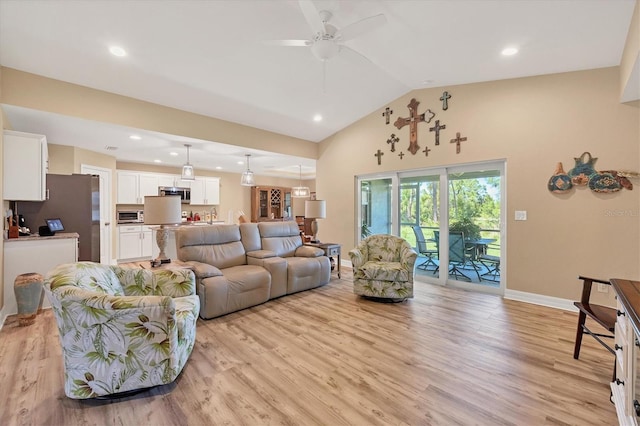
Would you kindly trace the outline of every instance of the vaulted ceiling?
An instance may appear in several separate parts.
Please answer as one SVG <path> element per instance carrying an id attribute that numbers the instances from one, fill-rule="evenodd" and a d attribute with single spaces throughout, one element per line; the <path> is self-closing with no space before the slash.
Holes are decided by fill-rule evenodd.
<path id="1" fill-rule="evenodd" d="M 427 0 L 344 0 L 284 1 L 280 0 L 202 1 L 112 1 L 0 0 L 0 65 L 312 141 L 320 141 L 411 90 L 619 65 L 636 0 Z M 241 171 L 244 166 L 236 164 L 248 151 L 244 149 L 136 129 L 128 129 L 4 105 L 6 114 L 15 130 L 45 133 L 62 142 L 101 152 L 108 146 L 119 146 L 134 131 L 145 135 L 139 146 L 111 152 L 120 160 L 141 162 L 141 152 L 147 152 L 144 162 L 151 162 L 148 148 L 153 147 L 166 165 L 184 163 L 184 156 L 168 157 L 168 152 L 190 142 L 203 161 L 195 167 L 212 168 L 217 164 L 225 171 Z M 334 56 L 324 62 L 317 58 L 311 46 L 287 47 L 274 40 L 313 40 L 315 20 L 309 14 L 330 11 L 324 31 L 343 37 Z M 314 160 L 255 152 L 265 156 L 266 173 L 285 175 L 298 172 L 298 164 L 304 165 L 305 174 L 313 175 Z M 120 45 L 128 54 L 117 58 L 108 49 Z M 506 47 L 518 47 L 518 54 L 506 57 L 500 53 Z M 319 113 L 323 121 L 312 120 Z M 382 14 L 383 18 L 365 19 Z"/>

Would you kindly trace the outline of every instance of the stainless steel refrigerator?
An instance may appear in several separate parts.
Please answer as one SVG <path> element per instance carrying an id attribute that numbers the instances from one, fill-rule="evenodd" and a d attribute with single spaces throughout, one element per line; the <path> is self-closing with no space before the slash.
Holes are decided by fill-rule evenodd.
<path id="1" fill-rule="evenodd" d="M 41 202 L 17 202 L 17 213 L 24 216 L 26 226 L 30 229 L 32 234 L 38 233 L 38 227 L 46 225 L 45 219 L 60 218 L 64 228 L 64 232 L 74 232 L 79 234 L 79 260 L 100 262 L 100 193 L 98 176 L 77 174 L 65 175 L 47 174 L 46 180 L 48 195 L 48 200 Z"/>

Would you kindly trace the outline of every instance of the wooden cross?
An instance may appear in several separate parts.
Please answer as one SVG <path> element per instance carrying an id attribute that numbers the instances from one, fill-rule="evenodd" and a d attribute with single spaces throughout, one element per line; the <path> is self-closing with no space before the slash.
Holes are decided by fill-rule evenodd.
<path id="1" fill-rule="evenodd" d="M 378 159 L 378 165 L 381 165 L 381 156 L 385 154 L 379 149 L 378 149 L 376 154 L 374 154 Z"/>
<path id="2" fill-rule="evenodd" d="M 432 150 L 427 147 L 425 147 L 425 149 L 421 152 L 424 152 L 426 157 L 427 156 L 428 156 L 429 151 L 430 151 Z"/>
<path id="3" fill-rule="evenodd" d="M 419 103 L 414 97 L 408 105 L 410 116 L 407 118 L 403 118 L 399 117 L 394 124 L 396 128 L 400 129 L 406 125 L 409 125 L 410 131 L 410 144 L 408 150 L 410 152 L 414 155 L 420 148 L 417 142 L 417 123 L 422 122 L 428 122 L 436 115 L 430 110 L 422 114 L 417 114 L 417 108 Z M 428 113 L 428 119 L 424 118 Z"/>
<path id="4" fill-rule="evenodd" d="M 392 133 L 386 143 L 391 145 L 391 152 L 395 152 L 395 142 L 396 144 L 399 140 L 399 139 L 396 135 Z"/>
<path id="5" fill-rule="evenodd" d="M 446 91 L 444 91 L 442 96 L 440 99 L 443 103 L 442 108 L 443 110 L 447 110 L 448 108 L 448 99 L 452 98 L 451 97 L 451 95 Z"/>
<path id="6" fill-rule="evenodd" d="M 459 154 L 460 152 L 460 143 L 467 140 L 467 137 L 459 137 L 461 136 L 459 132 L 456 133 L 456 137 L 455 139 L 451 139 L 450 143 L 456 143 L 456 154 Z"/>
<path id="7" fill-rule="evenodd" d="M 398 155 L 402 161 L 404 155 L 406 155 L 402 152 L 401 151 Z"/>
<path id="8" fill-rule="evenodd" d="M 392 111 L 389 107 L 385 107 L 385 112 L 381 113 L 383 114 L 381 115 L 385 117 L 385 123 L 387 126 L 390 122 L 390 115 L 393 114 L 393 109 Z"/>
<path id="9" fill-rule="evenodd" d="M 429 131 L 434 131 L 435 133 L 435 145 L 439 145 L 440 144 L 439 139 L 439 134 L 440 130 L 445 129 L 446 129 L 446 125 L 444 125 L 440 126 L 439 121 L 440 120 L 436 120 L 435 122 L 435 126 L 430 128 L 429 127 Z"/>

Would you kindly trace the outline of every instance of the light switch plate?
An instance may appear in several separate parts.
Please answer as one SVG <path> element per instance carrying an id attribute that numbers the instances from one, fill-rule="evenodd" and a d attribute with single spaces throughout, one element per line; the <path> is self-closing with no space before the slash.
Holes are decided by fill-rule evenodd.
<path id="1" fill-rule="evenodd" d="M 527 211 L 515 211 L 515 220 L 519 221 L 517 220 L 523 221 L 527 220 Z"/>
<path id="2" fill-rule="evenodd" d="M 598 284 L 598 292 L 607 293 L 608 291 L 608 287 L 610 287 L 606 284 Z"/>

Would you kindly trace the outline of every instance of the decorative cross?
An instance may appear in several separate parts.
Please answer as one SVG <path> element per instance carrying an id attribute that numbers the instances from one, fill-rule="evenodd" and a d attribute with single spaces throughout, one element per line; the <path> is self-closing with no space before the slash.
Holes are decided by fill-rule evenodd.
<path id="1" fill-rule="evenodd" d="M 402 152 L 401 151 L 398 155 L 402 161 L 404 155 L 406 155 Z"/>
<path id="2" fill-rule="evenodd" d="M 399 140 L 399 137 L 392 133 L 386 143 L 391 145 L 391 152 L 395 152 L 395 142 L 396 144 Z"/>
<path id="3" fill-rule="evenodd" d="M 378 149 L 376 154 L 373 155 L 376 156 L 378 160 L 378 165 L 381 165 L 381 156 L 385 154 L 379 149 Z"/>
<path id="4" fill-rule="evenodd" d="M 394 124 L 396 128 L 400 129 L 406 125 L 409 125 L 410 131 L 410 144 L 408 150 L 410 152 L 414 155 L 420 148 L 417 142 L 417 122 L 429 122 L 436 115 L 430 110 L 422 114 L 417 114 L 417 108 L 419 103 L 414 97 L 408 105 L 410 116 L 407 118 L 403 118 L 399 117 Z M 428 118 L 424 117 L 428 114 Z"/>
<path id="5" fill-rule="evenodd" d="M 456 133 L 456 137 L 455 139 L 451 139 L 450 143 L 456 143 L 456 154 L 459 154 L 460 152 L 460 143 L 467 140 L 467 137 L 459 137 L 461 136 L 459 132 Z"/>
<path id="6" fill-rule="evenodd" d="M 451 97 L 451 95 L 446 91 L 444 91 L 442 96 L 440 99 L 443 103 L 442 108 L 443 110 L 447 110 L 448 108 L 448 99 L 452 98 Z"/>
<path id="7" fill-rule="evenodd" d="M 435 133 L 435 145 L 439 145 L 440 144 L 439 139 L 439 131 L 446 128 L 446 125 L 444 125 L 440 126 L 439 121 L 440 120 L 436 120 L 435 122 L 435 126 L 430 128 L 429 127 L 429 131 L 434 131 Z"/>
<path id="8" fill-rule="evenodd" d="M 421 152 L 424 152 L 426 157 L 427 156 L 428 156 L 429 151 L 430 151 L 432 150 L 427 147 L 425 147 L 425 149 Z"/>
<path id="9" fill-rule="evenodd" d="M 387 126 L 390 122 L 390 115 L 393 114 L 393 109 L 392 111 L 389 107 L 385 107 L 385 112 L 381 113 L 383 114 L 381 115 L 385 117 L 385 123 Z"/>

